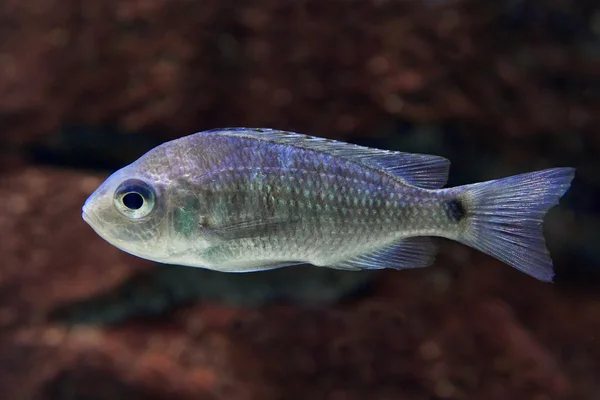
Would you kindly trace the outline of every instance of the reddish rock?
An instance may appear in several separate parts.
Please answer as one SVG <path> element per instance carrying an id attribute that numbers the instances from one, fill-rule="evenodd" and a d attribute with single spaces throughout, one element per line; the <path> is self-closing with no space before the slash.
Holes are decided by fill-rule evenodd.
<path id="1" fill-rule="evenodd" d="M 522 135 L 539 133 L 596 132 L 600 122 L 595 111 L 600 105 L 597 83 L 600 63 L 592 54 L 594 2 L 562 2 L 554 4 L 530 0 L 524 3 L 463 1 L 459 2 L 354 2 L 350 7 L 343 2 L 304 1 L 300 3 L 273 1 L 250 5 L 244 2 L 140 0 L 91 2 L 40 0 L 25 8 L 18 0 L 5 0 L 0 7 L 2 38 L 0 42 L 0 112 L 3 129 L 11 143 L 29 142 L 56 132 L 60 124 L 98 124 L 110 121 L 127 130 L 163 130 L 163 136 L 175 137 L 207 128 L 226 126 L 268 126 L 336 137 L 355 132 L 374 132 L 384 118 L 397 117 L 411 121 L 458 121 L 486 131 Z"/>
<path id="2" fill-rule="evenodd" d="M 81 207 L 87 196 L 106 177 L 30 167 L 22 170 L 16 170 L 0 175 L 0 204 L 4 205 L 0 214 L 0 253 L 2 257 L 0 273 L 0 323 L 3 330 L 24 324 L 43 324 L 49 312 L 60 303 L 74 301 L 108 290 L 136 272 L 149 267 L 148 263 L 109 246 L 90 229 L 81 218 Z"/>
<path id="3" fill-rule="evenodd" d="M 378 398 L 517 399 L 549 398 L 556 399 L 590 398 L 597 388 L 600 350 L 594 334 L 600 329 L 600 299 L 591 293 L 569 293 L 559 286 L 540 283 L 478 253 L 466 250 L 460 268 L 450 256 L 459 245 L 444 247 L 436 266 L 426 270 L 386 271 L 373 293 L 329 307 L 270 306 L 261 308 L 227 307 L 204 301 L 145 321 L 139 319 L 116 326 L 64 326 L 52 319 L 51 312 L 64 304 L 105 291 L 122 283 L 136 271 L 147 268 L 147 263 L 116 250 L 99 238 L 80 220 L 79 206 L 98 179 L 87 175 L 33 167 L 1 176 L 0 201 L 7 205 L 0 214 L 1 251 L 0 282 L 2 332 L 0 336 L 0 384 L 7 399 L 110 398 L 155 399 L 295 399 L 318 398 L 349 399 Z"/>

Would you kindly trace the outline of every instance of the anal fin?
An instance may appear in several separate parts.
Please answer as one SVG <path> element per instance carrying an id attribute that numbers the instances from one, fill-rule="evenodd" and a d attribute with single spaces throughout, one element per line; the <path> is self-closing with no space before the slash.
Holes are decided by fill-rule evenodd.
<path id="1" fill-rule="evenodd" d="M 404 269 L 427 267 L 434 262 L 437 247 L 432 238 L 428 237 L 411 237 L 394 243 L 372 252 L 362 254 L 334 265 L 326 266 L 333 269 L 350 270 L 381 269 L 389 268 L 399 270 Z"/>

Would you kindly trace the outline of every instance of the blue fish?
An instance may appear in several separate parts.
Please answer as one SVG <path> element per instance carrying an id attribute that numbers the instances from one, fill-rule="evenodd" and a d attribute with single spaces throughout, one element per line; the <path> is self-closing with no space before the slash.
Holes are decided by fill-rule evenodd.
<path id="1" fill-rule="evenodd" d="M 575 172 L 574 168 L 555 168 L 445 189 L 450 163 L 443 157 L 383 150 L 289 132 L 269 129 L 230 128 L 205 131 L 164 143 L 113 174 L 90 196 L 83 207 L 83 219 L 104 239 L 118 248 L 142 258 L 164 263 L 198 267 L 227 272 L 245 272 L 271 269 L 303 263 L 344 270 L 356 270 L 390 268 L 399 269 L 426 267 L 433 263 L 436 251 L 435 236 L 457 241 L 488 254 L 521 271 L 542 281 L 551 281 L 554 275 L 552 262 L 545 245 L 542 229 L 543 218 L 569 188 Z"/>

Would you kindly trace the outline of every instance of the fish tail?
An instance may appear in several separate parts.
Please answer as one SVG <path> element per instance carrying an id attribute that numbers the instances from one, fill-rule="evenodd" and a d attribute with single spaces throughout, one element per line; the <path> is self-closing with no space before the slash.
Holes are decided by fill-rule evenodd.
<path id="1" fill-rule="evenodd" d="M 465 222 L 457 240 L 467 245 L 494 257 L 529 275 L 546 282 L 551 282 L 554 276 L 553 264 L 546 247 L 543 232 L 543 220 L 547 212 L 556 205 L 569 188 L 574 177 L 575 168 L 554 168 L 535 172 L 522 174 L 502 179 L 462 186 L 458 190 L 458 198 L 465 212 Z"/>

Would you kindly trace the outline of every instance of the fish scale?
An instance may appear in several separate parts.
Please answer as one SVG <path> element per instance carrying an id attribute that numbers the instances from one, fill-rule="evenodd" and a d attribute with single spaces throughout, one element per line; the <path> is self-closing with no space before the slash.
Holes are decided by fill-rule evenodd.
<path id="1" fill-rule="evenodd" d="M 245 238 L 242 244 L 232 241 L 220 244 L 211 253 L 213 263 L 222 260 L 245 262 L 250 251 L 256 259 L 307 260 L 316 264 L 328 264 L 336 254 L 331 250 L 335 245 L 342 255 L 338 259 L 363 252 L 377 246 L 379 242 L 391 241 L 410 236 L 412 231 L 439 228 L 439 222 L 452 222 L 435 216 L 445 214 L 428 211 L 435 198 L 441 202 L 441 197 L 434 191 L 425 196 L 422 189 L 408 186 L 390 176 L 378 174 L 346 160 L 334 160 L 326 154 L 317 154 L 314 158 L 307 155 L 305 149 L 288 149 L 282 146 L 270 148 L 269 143 L 251 141 L 232 149 L 233 153 L 222 163 L 215 163 L 212 168 L 217 170 L 209 173 L 214 182 L 218 182 L 222 192 L 210 184 L 206 189 L 214 194 L 214 198 L 228 198 L 219 204 L 228 204 L 227 208 L 206 209 L 205 213 L 217 216 L 216 226 L 248 218 L 257 220 L 268 217 L 263 211 L 272 207 L 264 186 L 280 188 L 281 201 L 274 207 L 273 216 L 289 220 L 296 218 L 302 221 L 298 229 L 270 234 L 256 230 L 256 238 Z M 218 169 L 234 162 L 234 173 L 219 179 Z M 250 198 L 237 201 L 232 198 L 238 192 L 251 193 Z M 269 173 L 261 174 L 257 181 L 257 174 L 267 164 Z M 388 206 L 372 207 L 375 200 Z M 328 172 L 332 170 L 344 171 L 344 175 Z M 421 206 L 416 206 L 415 198 L 420 198 Z"/>
<path id="2" fill-rule="evenodd" d="M 555 168 L 452 188 L 444 188 L 451 163 L 443 157 L 375 149 L 296 133 L 269 129 L 228 128 L 201 132 L 162 144 L 111 175 L 88 199 L 83 208 L 83 218 L 107 241 L 129 253 L 159 262 L 205 268 L 228 272 L 244 272 L 270 269 L 301 263 L 310 263 L 317 266 L 350 270 L 392 268 L 398 269 L 424 267 L 433 263 L 436 248 L 433 236 L 452 239 L 484 252 L 540 280 L 551 281 L 554 270 L 542 234 L 543 218 L 569 188 L 574 175 L 573 168 Z"/>

